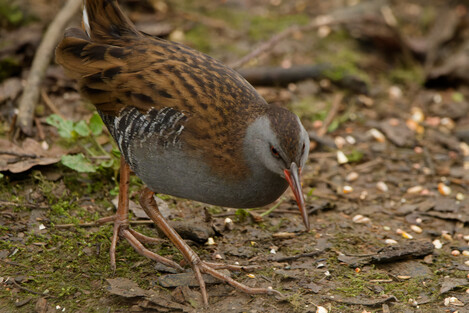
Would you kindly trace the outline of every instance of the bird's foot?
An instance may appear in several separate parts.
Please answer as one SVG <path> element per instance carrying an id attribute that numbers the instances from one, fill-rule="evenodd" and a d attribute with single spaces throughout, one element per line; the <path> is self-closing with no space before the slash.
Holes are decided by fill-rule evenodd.
<path id="1" fill-rule="evenodd" d="M 146 187 L 141 193 L 140 202 L 141 206 L 147 214 L 179 250 L 188 264 L 190 264 L 193 269 L 194 273 L 199 284 L 204 304 L 206 307 L 208 304 L 208 297 L 204 280 L 201 274 L 208 274 L 215 278 L 225 282 L 238 289 L 248 294 L 267 294 L 282 295 L 279 291 L 275 290 L 271 287 L 265 288 L 252 288 L 236 281 L 230 277 L 219 272 L 217 269 L 225 269 L 237 271 L 242 270 L 250 270 L 256 267 L 246 267 L 235 265 L 227 265 L 202 261 L 199 257 L 169 224 L 160 213 L 157 205 L 153 197 L 154 193 Z"/>
<path id="2" fill-rule="evenodd" d="M 110 255 L 111 267 L 114 272 L 116 268 L 116 248 L 119 237 L 125 238 L 137 253 L 150 259 L 161 263 L 176 269 L 181 272 L 183 272 L 183 268 L 175 262 L 169 259 L 163 257 L 145 248 L 143 243 L 159 243 L 163 241 L 162 239 L 150 237 L 142 234 L 130 228 L 127 213 L 124 217 L 117 213 L 113 216 L 102 218 L 97 221 L 97 224 L 102 224 L 110 222 L 114 222 L 113 235 L 111 239 Z"/>

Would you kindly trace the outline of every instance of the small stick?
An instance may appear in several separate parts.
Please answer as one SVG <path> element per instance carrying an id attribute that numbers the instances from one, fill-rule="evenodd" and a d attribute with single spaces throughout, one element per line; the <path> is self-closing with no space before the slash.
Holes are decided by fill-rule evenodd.
<path id="1" fill-rule="evenodd" d="M 29 76 L 21 98 L 19 104 L 19 111 L 16 125 L 27 135 L 32 135 L 32 125 L 34 110 L 39 98 L 40 90 L 40 86 L 43 80 L 54 50 L 61 36 L 66 25 L 73 16 L 74 16 L 81 6 L 82 2 L 75 0 L 69 0 L 57 15 L 48 28 L 35 55 Z"/>
<path id="2" fill-rule="evenodd" d="M 35 120 L 36 127 L 38 131 L 38 136 L 41 141 L 44 141 L 45 139 L 45 135 L 44 130 L 39 119 L 36 117 L 34 117 L 34 122 Z"/>
<path id="3" fill-rule="evenodd" d="M 323 123 L 319 130 L 317 131 L 317 135 L 320 137 L 324 136 L 327 132 L 327 130 L 330 125 L 339 111 L 340 106 L 342 102 L 344 96 L 341 92 L 334 97 L 331 108 L 323 122 Z"/>
<path id="4" fill-rule="evenodd" d="M 49 109 L 55 114 L 59 116 L 64 119 L 65 119 L 64 117 L 58 109 L 54 102 L 52 101 L 44 89 L 41 90 L 41 95 L 42 99 Z"/>
<path id="5" fill-rule="evenodd" d="M 228 65 L 232 68 L 235 69 L 239 68 L 248 62 L 252 59 L 257 57 L 262 54 L 272 49 L 276 44 L 285 39 L 289 37 L 296 32 L 301 31 L 309 31 L 318 28 L 322 26 L 330 25 L 339 22 L 330 15 L 326 15 L 324 16 L 319 16 L 312 20 L 310 24 L 303 26 L 294 25 L 275 35 L 265 42 L 260 44 L 257 48 L 240 59 Z"/>

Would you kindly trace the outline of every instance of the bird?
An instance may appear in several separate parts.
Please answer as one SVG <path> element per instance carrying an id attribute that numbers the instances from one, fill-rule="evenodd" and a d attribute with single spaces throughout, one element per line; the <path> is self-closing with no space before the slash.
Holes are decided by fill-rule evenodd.
<path id="1" fill-rule="evenodd" d="M 68 75 L 77 80 L 80 94 L 94 105 L 121 152 L 119 191 L 119 202 L 116 215 L 99 220 L 103 222 L 115 222 L 110 250 L 111 266 L 115 270 L 115 251 L 118 238 L 125 238 L 137 252 L 151 259 L 183 271 L 181 265 L 145 248 L 143 244 L 159 240 L 139 233 L 129 227 L 128 208 L 128 188 L 130 171 L 134 172 L 146 186 L 141 193 L 140 204 L 148 215 L 179 250 L 192 269 L 199 283 L 204 305 L 208 305 L 208 298 L 202 273 L 211 275 L 249 294 L 280 294 L 272 288 L 251 288 L 221 273 L 218 269 L 241 270 L 242 266 L 219 264 L 202 260 L 168 223 L 159 211 L 154 199 L 155 192 L 220 206 L 238 208 L 249 208 L 267 205 L 279 198 L 290 185 L 307 231 L 310 226 L 301 184 L 301 172 L 307 160 L 309 151 L 309 137 L 298 116 L 283 107 L 267 103 L 259 94 L 239 73 L 213 58 L 188 46 L 149 35 L 138 30 L 120 8 L 117 0 L 84 0 L 82 28 L 68 28 L 56 49 L 56 62 L 62 66 Z"/>

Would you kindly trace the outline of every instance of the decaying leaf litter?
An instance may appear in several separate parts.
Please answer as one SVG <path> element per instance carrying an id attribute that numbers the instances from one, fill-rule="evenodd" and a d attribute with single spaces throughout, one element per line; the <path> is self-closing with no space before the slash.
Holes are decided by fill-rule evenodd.
<path id="1" fill-rule="evenodd" d="M 468 161 L 469 108 L 467 82 L 468 13 L 464 2 L 421 1 L 403 2 L 372 1 L 312 3 L 301 1 L 254 1 L 214 3 L 121 1 L 141 30 L 184 42 L 234 66 L 243 56 L 259 51 L 243 68 L 263 77 L 262 86 L 256 86 L 268 102 L 284 104 L 300 115 L 316 145 L 302 174 L 314 230 L 305 234 L 291 194 L 284 195 L 270 214 L 267 207 L 253 210 L 224 209 L 162 195 L 160 200 L 168 206 L 164 211 L 204 259 L 261 266 L 251 273 L 235 273 L 237 280 L 252 286 L 273 286 L 286 296 L 281 299 L 241 294 L 224 285 L 209 285 L 212 312 L 463 312 L 468 309 L 469 238 Z M 47 69 L 33 123 L 34 136 L 19 135 L 15 127 L 16 108 L 42 31 L 57 13 L 63 2 L 23 1 L 0 3 L 0 119 L 0 206 L 0 257 L 1 309 L 6 312 L 113 311 L 197 312 L 201 310 L 198 289 L 188 281 L 192 275 L 174 276 L 171 270 L 140 257 L 125 242 L 118 246 L 118 267 L 115 275 L 110 271 L 108 251 L 111 225 L 95 225 L 97 218 L 111 214 L 116 193 L 117 161 L 115 146 L 93 121 L 92 105 L 81 102 L 74 85 L 54 63 Z M 134 206 L 134 227 L 151 237 L 159 234 Z M 164 240 L 150 249 L 180 262 L 178 251 Z M 325 13 L 342 21 L 312 28 L 306 25 Z M 278 81 L 279 68 L 287 69 L 290 82 Z M 134 177 L 131 184 L 134 198 L 142 184 Z M 74 162 L 64 163 L 64 155 Z"/>

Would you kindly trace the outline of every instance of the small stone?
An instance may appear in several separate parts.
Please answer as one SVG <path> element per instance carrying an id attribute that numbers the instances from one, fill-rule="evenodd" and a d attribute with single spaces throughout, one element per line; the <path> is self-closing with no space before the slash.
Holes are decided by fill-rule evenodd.
<path id="1" fill-rule="evenodd" d="M 346 181 L 350 182 L 354 181 L 358 179 L 359 175 L 357 172 L 349 172 L 351 173 L 347 174 L 346 179 L 345 177 Z"/>
<path id="2" fill-rule="evenodd" d="M 381 181 L 376 184 L 377 189 L 383 192 L 388 192 L 389 189 L 386 183 Z"/>
<path id="3" fill-rule="evenodd" d="M 439 239 L 435 239 L 432 243 L 434 245 L 435 249 L 441 249 L 443 245 L 442 243 Z"/>
<path id="4" fill-rule="evenodd" d="M 458 256 L 462 253 L 458 250 L 452 250 L 451 253 L 453 256 Z"/>
<path id="5" fill-rule="evenodd" d="M 416 225 L 411 225 L 410 227 L 413 232 L 414 230 L 414 232 L 419 234 L 423 232 L 422 228 Z"/>

